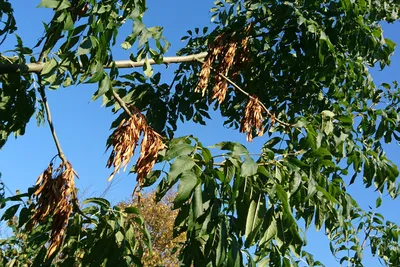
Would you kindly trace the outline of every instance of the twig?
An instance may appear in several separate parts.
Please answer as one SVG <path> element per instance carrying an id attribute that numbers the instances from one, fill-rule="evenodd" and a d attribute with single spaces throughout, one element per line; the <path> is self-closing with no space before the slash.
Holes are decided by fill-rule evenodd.
<path id="1" fill-rule="evenodd" d="M 363 231 L 365 232 L 365 236 L 363 241 L 361 245 L 361 250 L 363 250 L 370 235 L 373 229 L 372 228 L 372 221 L 369 225 L 369 229 L 367 231 Z M 376 216 L 375 215 L 376 210 L 374 210 L 371 217 L 372 219 Z"/>
<path id="2" fill-rule="evenodd" d="M 234 82 L 226 76 L 224 74 L 220 73 L 214 68 L 210 66 L 210 68 L 214 71 L 221 77 L 231 84 L 233 87 L 247 96 L 252 99 L 255 99 L 261 106 L 270 117 L 274 117 L 277 122 L 285 126 L 289 127 L 293 127 L 294 125 L 284 122 L 275 117 L 268 108 L 266 108 L 264 104 L 259 100 L 254 97 L 240 87 Z M 204 63 L 200 58 L 196 58 L 197 61 L 203 63 Z"/>
<path id="3" fill-rule="evenodd" d="M 366 244 L 367 240 L 369 237 L 371 233 L 372 229 L 373 228 L 369 228 L 366 233 L 365 237 L 362 243 L 361 248 L 363 250 Z"/>
<path id="4" fill-rule="evenodd" d="M 37 73 L 38 79 L 38 86 L 40 86 L 36 89 L 38 90 L 40 95 L 41 95 L 42 100 L 45 107 L 48 124 L 56 146 L 58 153 L 58 155 L 62 161 L 65 166 L 67 166 L 67 161 L 63 152 L 59 141 L 55 130 L 51 115 L 50 107 L 49 106 L 45 92 L 44 86 L 42 86 L 41 81 L 41 76 Z"/>
<path id="5" fill-rule="evenodd" d="M 38 79 L 37 83 L 39 88 L 35 88 L 38 90 L 44 104 L 46 112 L 47 121 L 58 152 L 58 155 L 64 165 L 67 166 L 68 162 L 63 152 L 59 141 L 55 130 L 51 115 L 51 113 L 47 98 L 45 91 L 45 87 L 42 84 L 42 78 L 40 74 L 40 71 L 36 71 L 36 72 Z M 46 39 L 44 40 L 44 44 L 41 51 L 37 61 L 37 63 L 33 63 L 33 64 L 42 65 L 46 64 L 42 62 L 43 59 L 45 55 L 46 46 L 50 39 L 51 35 L 47 35 Z M 59 39 L 58 37 L 55 41 L 55 44 Z M 34 87 L 36 87 L 35 84 L 35 80 L 34 83 Z M 34 80 L 34 76 L 32 75 L 32 76 Z"/>
<path id="6" fill-rule="evenodd" d="M 167 91 L 171 91 L 172 88 L 176 80 L 176 79 L 181 72 L 181 69 L 179 68 L 176 73 L 169 87 L 169 90 Z"/>
<path id="7" fill-rule="evenodd" d="M 133 115 L 124 102 L 120 97 L 117 92 L 114 91 L 116 90 L 112 90 L 113 95 L 115 99 L 124 110 L 131 118 Z"/>

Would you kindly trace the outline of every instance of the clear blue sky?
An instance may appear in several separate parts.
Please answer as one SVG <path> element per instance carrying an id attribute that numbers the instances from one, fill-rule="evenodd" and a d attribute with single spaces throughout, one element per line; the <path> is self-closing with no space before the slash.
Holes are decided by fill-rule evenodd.
<path id="1" fill-rule="evenodd" d="M 90 102 L 91 96 L 97 89 L 95 85 L 63 88 L 48 93 L 49 100 L 56 129 L 64 152 L 81 178 L 75 183 L 85 197 L 100 196 L 110 184 L 106 180 L 111 171 L 105 168 L 109 152 L 105 154 L 105 142 L 110 133 L 109 127 L 115 118 L 110 109 L 101 107 L 101 101 Z M 30 186 L 34 184 L 38 175 L 46 168 L 50 160 L 56 153 L 55 147 L 47 125 L 38 128 L 34 117 L 27 127 L 26 135 L 15 140 L 12 136 L 0 153 L 0 171 L 2 175 L 2 179 L 11 191 L 19 189 L 23 192 Z M 165 35 L 172 45 L 168 55 L 172 55 L 185 44 L 179 40 L 188 30 L 197 27 L 211 26 L 209 10 L 212 5 L 212 1 L 193 1 L 172 0 L 168 1 L 149 1 L 149 9 L 145 17 L 145 23 L 149 26 L 163 26 Z M 204 145 L 209 145 L 226 140 L 243 142 L 250 151 L 258 151 L 266 138 L 257 138 L 251 143 L 247 143 L 244 135 L 235 130 L 227 129 L 222 126 L 222 121 L 218 113 L 213 113 L 212 120 L 207 122 L 207 128 L 191 123 L 179 126 L 177 136 L 192 134 L 200 138 Z M 18 28 L 18 33 L 24 41 L 26 46 L 33 47 L 43 32 L 42 21 L 48 22 L 51 17 L 51 10 L 34 8 L 41 2 L 37 1 L 11 1 L 14 7 Z M 316 258 L 329 266 L 340 266 L 333 258 L 330 253 L 327 240 L 322 232 L 316 233 L 311 229 L 308 236 L 308 251 L 315 254 Z M 119 173 L 105 196 L 113 203 L 129 198 L 135 185 L 135 177 L 126 173 Z M 348 189 L 364 209 L 368 209 L 368 205 L 374 207 L 377 195 L 372 189 L 364 190 L 360 179 Z M 400 52 L 396 52 L 391 67 L 382 71 L 373 71 L 373 76 L 377 83 L 386 82 L 391 82 L 397 78 L 400 67 Z M 398 199 L 392 201 L 387 196 L 378 212 L 384 214 L 385 218 L 400 223 L 400 215 L 396 206 L 400 203 Z M 384 25 L 385 35 L 400 44 L 399 25 Z M 400 167 L 399 145 L 394 143 L 387 146 L 387 155 Z M 114 59 L 128 59 L 130 52 L 117 48 L 115 52 Z M 9 36 L 7 42 L 1 46 L 1 51 L 9 49 L 14 45 L 14 36 Z M 172 68 L 164 72 L 163 78 L 167 83 L 173 78 Z M 377 261 L 366 262 L 365 267 L 379 266 Z M 123 37 L 118 41 L 123 42 Z"/>

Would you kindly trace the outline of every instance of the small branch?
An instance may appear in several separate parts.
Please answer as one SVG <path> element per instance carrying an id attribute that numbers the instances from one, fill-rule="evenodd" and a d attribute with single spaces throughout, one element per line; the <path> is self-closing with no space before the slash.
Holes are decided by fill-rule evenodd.
<path id="1" fill-rule="evenodd" d="M 131 118 L 133 115 L 124 102 L 120 97 L 118 94 L 118 93 L 113 90 L 112 91 L 113 95 L 115 99 L 124 110 Z"/>
<path id="2" fill-rule="evenodd" d="M 231 84 L 233 87 L 247 96 L 252 99 L 256 99 L 254 97 L 240 87 L 234 82 L 226 76 L 223 74 L 218 72 L 217 70 L 210 66 L 210 68 L 214 71 L 221 77 Z M 275 117 L 268 108 L 266 108 L 264 104 L 259 100 L 257 100 L 268 115 L 270 117 L 274 117 L 277 122 L 283 125 L 288 127 L 292 127 L 293 125 L 282 121 Z M 204 63 L 200 58 L 196 58 L 197 61 L 203 63 Z"/>
<path id="3" fill-rule="evenodd" d="M 369 228 L 366 233 L 365 237 L 362 243 L 361 247 L 362 251 L 365 247 L 367 241 L 371 233 L 372 229 L 373 228 Z"/>
<path id="4" fill-rule="evenodd" d="M 0 74 L 10 73 L 14 73 L 18 71 L 31 73 L 32 72 L 36 73 L 40 73 L 44 67 L 45 63 L 41 62 L 31 63 L 23 65 L 15 64 L 0 64 Z M 163 62 L 161 62 L 165 64 L 176 63 L 189 62 L 193 62 L 200 58 L 204 58 L 207 56 L 207 52 L 200 53 L 186 56 L 182 56 L 164 57 Z M 144 60 L 136 62 L 129 60 L 121 60 L 113 62 L 119 68 L 132 68 L 141 67 L 145 64 Z M 151 66 L 157 64 L 153 59 L 147 60 Z M 113 63 L 102 66 L 107 69 L 112 67 Z"/>
<path id="5" fill-rule="evenodd" d="M 63 152 L 55 130 L 51 115 L 51 113 L 44 87 L 41 84 L 41 77 L 42 76 L 38 75 L 38 83 L 39 87 L 37 88 L 42 99 L 43 103 L 45 107 L 48 124 L 56 146 L 58 153 L 58 155 L 62 161 L 64 165 L 67 165 L 67 161 L 65 156 Z"/>
<path id="6" fill-rule="evenodd" d="M 176 79 L 181 72 L 181 68 L 179 68 L 176 73 L 169 87 L 169 90 L 167 91 L 171 91 L 176 80 Z"/>
<path id="7" fill-rule="evenodd" d="M 45 108 L 47 120 L 52 136 L 58 152 L 58 155 L 64 165 L 67 166 L 68 162 L 63 152 L 59 141 L 55 130 L 51 115 L 50 107 L 48 103 L 47 97 L 45 91 L 45 86 L 42 85 L 42 78 L 40 74 L 40 71 L 37 71 L 36 74 L 38 78 L 37 85 L 38 83 L 38 88 L 36 88 L 35 84 L 35 80 L 34 83 L 34 87 L 38 90 L 43 102 L 43 104 Z M 46 35 L 44 46 L 43 46 L 37 61 L 39 63 L 32 63 L 36 65 L 40 65 L 44 66 L 44 63 L 42 61 L 45 55 L 46 45 L 49 41 L 50 36 Z M 20 65 L 20 70 L 18 71 L 29 70 L 29 66 L 28 68 L 27 65 Z M 58 38 L 57 37 L 54 43 L 55 43 L 60 39 Z M 32 75 L 33 79 L 34 79 L 34 75 Z M 30 65 L 32 64 L 27 64 Z"/>

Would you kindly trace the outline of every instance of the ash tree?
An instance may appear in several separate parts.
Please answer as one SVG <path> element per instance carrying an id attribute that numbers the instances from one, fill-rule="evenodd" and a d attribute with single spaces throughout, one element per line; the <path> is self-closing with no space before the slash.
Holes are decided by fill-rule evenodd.
<path id="1" fill-rule="evenodd" d="M 138 185 L 133 189 L 136 196 L 146 187 L 157 185 L 156 197 L 159 201 L 176 185 L 177 191 L 172 208 L 177 212 L 173 232 L 176 237 L 182 234 L 186 237 L 177 257 L 182 266 L 323 266 L 320 262 L 305 250 L 307 230 L 311 227 L 325 232 L 333 253 L 343 265 L 362 266 L 364 253 L 367 249 L 386 266 L 400 266 L 399 226 L 375 212 L 363 210 L 345 189 L 355 182 L 395 199 L 399 195 L 398 168 L 385 154 L 384 144 L 400 140 L 400 92 L 397 82 L 376 85 L 370 74 L 371 67 L 386 68 L 395 49 L 395 44 L 383 36 L 382 23 L 393 23 L 399 20 L 399 6 L 392 0 L 355 0 L 318 1 L 310 0 L 267 1 L 216 0 L 211 9 L 213 29 L 189 29 L 185 47 L 173 57 L 165 56 L 169 47 L 160 27 L 147 28 L 142 19 L 147 8 L 144 0 L 41 0 L 38 7 L 53 9 L 53 18 L 44 24 L 45 34 L 33 48 L 24 46 L 24 40 L 18 37 L 12 57 L 0 55 L 0 146 L 4 145 L 10 135 L 22 135 L 32 116 L 48 124 L 58 151 L 32 188 L 27 193 L 2 199 L 2 207 L 7 206 L 2 216 L 14 233 L 10 238 L 1 240 L 1 264 L 11 266 L 123 266 L 142 265 L 144 255 L 151 253 L 151 237 L 145 220 L 136 206 L 112 206 L 106 199 L 92 198 L 81 201 L 76 197 L 74 180 L 78 175 L 64 153 L 51 117 L 51 106 L 45 92 L 88 83 L 98 87 L 92 99 L 100 98 L 115 116 L 113 131 L 108 140 L 110 180 L 129 163 L 135 152 L 140 156 L 132 169 Z M 265 142 L 260 151 L 248 151 L 245 146 L 228 140 L 207 148 L 193 135 L 181 137 L 174 136 L 178 121 L 205 124 L 211 108 L 220 111 L 225 125 L 246 134 L 250 143 L 255 137 Z M 12 2 L 0 1 L 2 25 L 0 33 L 3 40 L 15 31 L 17 23 L 13 17 Z M 164 83 L 162 75 L 151 66 L 164 63 L 178 64 L 173 83 Z M 115 45 L 126 49 L 127 61 L 116 61 L 112 55 Z M 132 23 L 131 32 L 119 31 L 126 22 Z M 376 208 L 381 205 L 382 197 L 377 197 Z M 115 42 L 122 34 L 124 43 Z"/>

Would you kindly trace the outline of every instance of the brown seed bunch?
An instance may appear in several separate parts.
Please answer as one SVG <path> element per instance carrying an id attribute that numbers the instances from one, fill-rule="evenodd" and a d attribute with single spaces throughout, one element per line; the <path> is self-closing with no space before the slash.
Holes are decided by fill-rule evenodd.
<path id="1" fill-rule="evenodd" d="M 141 145 L 141 149 L 140 156 L 136 164 L 137 180 L 140 186 L 143 186 L 144 180 L 150 172 L 154 166 L 157 159 L 158 153 L 166 147 L 163 142 L 161 136 L 151 128 L 147 127 L 142 140 Z"/>
<path id="2" fill-rule="evenodd" d="M 138 143 L 140 136 L 142 132 L 146 127 L 146 122 L 144 118 L 140 113 L 136 113 L 128 119 L 123 119 L 117 128 L 112 134 L 113 138 L 112 144 L 113 150 L 110 156 L 106 166 L 109 168 L 113 166 L 114 170 L 109 177 L 107 181 L 111 181 L 116 173 L 118 172 L 121 167 L 126 167 L 134 153 Z"/>
<path id="3" fill-rule="evenodd" d="M 240 132 L 246 133 L 246 138 L 248 142 L 251 142 L 253 138 L 253 133 L 252 135 L 253 128 L 255 128 L 258 136 L 262 136 L 264 132 L 264 129 L 262 125 L 263 123 L 264 118 L 262 114 L 263 109 L 261 104 L 256 96 L 252 96 L 249 101 L 246 107 L 241 123 Z"/>
<path id="4" fill-rule="evenodd" d="M 217 72 L 218 72 L 215 76 L 216 85 L 215 85 L 213 89 L 213 93 L 211 99 L 217 99 L 220 104 L 225 100 L 226 94 L 228 88 L 228 84 L 226 80 L 218 74 L 222 73 L 226 76 L 227 76 L 234 62 L 235 57 L 237 48 L 237 46 L 236 42 L 231 41 L 230 43 L 225 46 L 223 51 L 222 54 L 222 58 L 220 63 L 219 63 Z"/>
<path id="5" fill-rule="evenodd" d="M 109 181 L 113 179 L 114 175 L 118 172 L 120 168 L 127 165 L 133 155 L 138 143 L 140 137 L 143 132 L 143 138 L 141 142 L 141 149 L 139 158 L 136 165 L 136 169 L 138 185 L 142 186 L 145 179 L 153 167 L 156 161 L 159 152 L 165 148 L 161 135 L 160 135 L 147 125 L 145 117 L 137 109 L 133 108 L 135 113 L 127 120 L 123 120 L 118 127 L 112 134 L 112 142 L 113 150 L 109 158 L 107 165 L 108 169 L 113 166 L 114 170 L 108 179 Z"/>
<path id="6" fill-rule="evenodd" d="M 233 69 L 232 76 L 234 78 L 241 73 L 241 71 L 249 67 L 250 61 L 250 52 L 248 48 L 249 36 L 245 37 L 241 42 L 240 52 L 237 52 Z"/>
<path id="7" fill-rule="evenodd" d="M 201 69 L 199 82 L 194 92 L 202 93 L 204 97 L 210 78 L 210 73 L 213 68 L 212 65 L 216 65 L 215 69 L 214 82 L 215 82 L 210 99 L 211 100 L 217 99 L 218 103 L 222 103 L 225 99 L 228 88 L 228 81 L 220 75 L 227 76 L 231 70 L 233 78 L 234 77 L 239 74 L 242 68 L 247 62 L 249 58 L 248 44 L 249 38 L 248 36 L 242 40 L 238 40 L 226 35 L 219 35 L 209 46 L 209 53 L 204 62 Z M 245 29 L 245 34 L 250 34 L 250 26 Z"/>
<path id="8" fill-rule="evenodd" d="M 217 59 L 223 48 L 223 44 L 222 35 L 218 35 L 220 36 L 217 36 L 214 42 L 209 45 L 209 49 L 210 53 L 207 56 L 203 64 L 201 69 L 199 82 L 194 92 L 201 93 L 203 97 L 204 96 L 209 82 L 209 79 L 212 65 L 216 59 Z"/>
<path id="9" fill-rule="evenodd" d="M 38 177 L 36 185 L 38 186 L 34 194 L 37 200 L 34 214 L 31 223 L 27 228 L 32 228 L 49 216 L 52 216 L 52 225 L 51 238 L 49 242 L 49 247 L 47 253 L 47 257 L 49 257 L 59 248 L 62 243 L 69 217 L 72 211 L 72 203 L 75 199 L 75 190 L 74 179 L 77 175 L 69 162 L 65 163 L 67 164 L 61 163 L 57 169 L 53 170 L 53 166 L 51 162 L 47 169 Z"/>
<path id="10" fill-rule="evenodd" d="M 202 66 L 202 69 L 201 69 L 199 82 L 195 90 L 196 93 L 201 93 L 204 98 L 209 81 L 210 74 L 211 70 L 211 65 L 213 61 L 213 58 L 210 56 L 208 56 Z"/>

